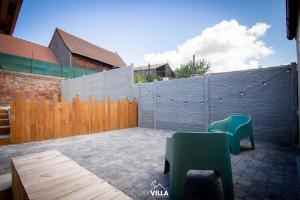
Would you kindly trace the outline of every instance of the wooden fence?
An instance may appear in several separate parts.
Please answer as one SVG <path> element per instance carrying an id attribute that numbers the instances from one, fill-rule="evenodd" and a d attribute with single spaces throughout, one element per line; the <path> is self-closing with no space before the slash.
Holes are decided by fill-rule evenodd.
<path id="1" fill-rule="evenodd" d="M 10 123 L 11 129 L 10 133 L 11 143 L 19 143 L 42 140 L 56 138 L 79 135 L 83 134 L 100 132 L 125 128 L 136 127 L 137 125 L 137 107 L 136 100 L 129 101 L 127 97 L 124 99 L 111 102 L 109 96 L 102 101 L 98 101 L 90 96 L 87 101 L 81 101 L 79 96 L 75 96 L 72 100 L 72 102 L 67 102 L 63 96 L 60 103 L 58 100 L 58 96 L 53 94 L 53 102 L 48 101 L 42 96 L 38 98 L 34 93 L 32 93 L 30 99 L 23 99 L 21 93 L 17 91 L 15 101 L 11 102 Z"/>

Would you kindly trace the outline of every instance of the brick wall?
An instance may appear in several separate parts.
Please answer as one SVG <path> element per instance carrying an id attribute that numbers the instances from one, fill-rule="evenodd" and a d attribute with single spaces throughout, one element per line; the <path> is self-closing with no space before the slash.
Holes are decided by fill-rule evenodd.
<path id="1" fill-rule="evenodd" d="M 72 54 L 72 65 L 75 66 L 82 67 L 93 70 L 100 71 L 107 70 L 111 70 L 112 68 L 112 66 L 108 64 L 102 62 L 87 58 L 86 57 L 75 54 Z"/>
<path id="2" fill-rule="evenodd" d="M 27 95 L 29 95 L 31 91 L 35 91 L 38 95 L 42 95 L 49 99 L 52 95 L 56 93 L 60 96 L 62 78 L 45 76 L 32 74 L 4 71 L 0 70 L 0 106 L 4 106 L 8 105 L 10 101 L 14 99 L 15 93 L 18 90 L 25 93 Z"/>

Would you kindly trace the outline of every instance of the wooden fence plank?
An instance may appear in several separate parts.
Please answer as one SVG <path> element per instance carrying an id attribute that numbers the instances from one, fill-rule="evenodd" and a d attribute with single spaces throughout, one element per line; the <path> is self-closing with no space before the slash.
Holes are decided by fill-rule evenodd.
<path id="1" fill-rule="evenodd" d="M 117 119 L 116 117 L 117 121 L 116 119 L 117 123 L 117 129 L 120 129 L 121 127 L 121 119 L 120 121 L 121 113 L 121 105 L 120 100 L 117 100 L 117 108 L 116 106 L 117 110 Z"/>
<path id="2" fill-rule="evenodd" d="M 26 100 L 24 101 L 25 105 L 25 125 L 24 123 L 25 129 L 25 142 L 30 142 L 31 140 L 31 118 L 30 114 L 31 110 L 31 102 L 28 100 Z"/>
<path id="3" fill-rule="evenodd" d="M 16 140 L 16 133 L 15 129 L 16 131 L 15 119 L 16 115 L 15 117 L 15 101 L 11 101 L 10 104 L 10 108 L 11 106 L 10 111 L 10 143 L 16 143 L 15 138 Z"/>
<path id="4" fill-rule="evenodd" d="M 25 141 L 26 143 L 26 101 L 23 99 L 21 99 L 20 106 L 21 104 L 20 112 L 21 118 L 20 116 L 21 130 L 19 140 L 21 141 Z"/>
<path id="5" fill-rule="evenodd" d="M 66 134 L 67 136 L 71 136 L 72 134 L 73 129 L 72 126 L 72 112 L 71 114 L 72 106 L 72 102 L 67 102 L 66 105 L 67 109 L 66 107 L 66 113 L 68 121 L 67 120 L 66 129 Z"/>
<path id="6" fill-rule="evenodd" d="M 10 120 L 11 132 L 11 143 L 20 143 L 54 138 L 58 138 L 76 135 L 106 131 L 137 126 L 137 106 L 135 98 L 131 101 L 126 97 L 125 99 L 121 99 L 111 102 L 109 97 L 106 97 L 102 102 L 89 96 L 87 101 L 82 101 L 79 96 L 75 96 L 69 104 L 63 96 L 60 103 L 58 97 L 55 93 L 51 102 L 47 100 L 42 96 L 37 98 L 35 93 L 32 93 L 30 99 L 23 99 L 21 93 L 17 91 L 15 101 L 11 102 Z"/>
<path id="7" fill-rule="evenodd" d="M 131 114 L 133 111 L 132 106 L 133 106 L 132 102 L 129 102 L 128 107 L 128 127 L 130 128 L 134 126 L 132 126 L 133 122 L 132 114 Z"/>
<path id="8" fill-rule="evenodd" d="M 97 99 L 94 99 L 93 103 L 92 114 L 93 112 L 92 131 L 94 133 L 98 131 L 99 120 L 98 117 L 99 109 L 99 105 Z"/>
<path id="9" fill-rule="evenodd" d="M 118 128 L 118 101 L 115 101 L 114 104 L 114 130 L 117 130 Z"/>
<path id="10" fill-rule="evenodd" d="M 47 139 L 51 139 L 51 126 L 50 128 L 51 122 L 50 122 L 51 120 L 50 105 L 49 101 L 45 99 L 44 108 L 43 106 L 45 113 L 44 127 L 46 131 L 45 132 L 45 138 Z"/>
<path id="11" fill-rule="evenodd" d="M 115 117 L 116 113 L 115 115 L 116 110 L 115 107 L 115 102 L 114 102 L 112 103 L 111 104 L 111 112 L 110 116 L 111 126 L 111 130 L 115 130 L 116 128 L 116 122 Z"/>
<path id="12" fill-rule="evenodd" d="M 41 103 L 40 98 L 36 103 L 36 140 L 39 141 L 37 140 L 42 140 L 42 136 L 40 134 L 42 131 L 42 126 L 41 109 L 42 111 L 41 107 Z"/>
<path id="13" fill-rule="evenodd" d="M 87 128 L 87 132 L 89 133 L 92 133 L 92 106 L 93 104 L 91 95 L 90 97 L 89 95 L 87 104 L 88 106 L 87 114 L 86 118 L 88 119 L 86 119 L 87 125 L 86 124 Z"/>
<path id="14" fill-rule="evenodd" d="M 121 128 L 120 126 L 121 129 L 125 128 L 125 101 L 123 100 L 121 100 L 121 114 L 120 118 L 121 122 Z"/>
<path id="15" fill-rule="evenodd" d="M 54 138 L 54 115 L 53 117 L 54 113 L 53 106 L 50 102 L 49 104 L 49 136 L 47 137 L 52 138 Z"/>
<path id="16" fill-rule="evenodd" d="M 133 108 L 134 112 L 133 116 L 134 120 L 134 125 L 133 123 L 134 127 L 138 126 L 138 107 L 135 97 L 133 100 L 133 106 L 134 104 Z"/>
<path id="17" fill-rule="evenodd" d="M 15 105 L 15 128 L 16 126 L 15 133 L 15 139 L 11 140 L 14 141 L 16 143 L 20 143 L 21 141 L 20 136 L 22 133 L 22 120 L 21 122 L 22 118 L 21 113 L 22 105 L 21 94 L 20 92 L 16 92 Z"/>
<path id="18" fill-rule="evenodd" d="M 124 122 L 125 120 L 125 127 L 123 128 L 128 128 L 129 126 L 129 104 L 128 97 L 125 97 L 124 112 L 125 110 L 124 115 L 125 115 L 124 118 L 125 116 Z"/>
<path id="19" fill-rule="evenodd" d="M 36 141 L 36 112 L 37 114 L 36 107 L 36 93 L 31 93 L 30 102 L 31 102 L 31 106 L 30 119 L 31 117 L 30 124 L 30 136 L 31 134 L 30 140 L 32 141 Z"/>
<path id="20" fill-rule="evenodd" d="M 59 138 L 59 137 L 61 130 L 61 113 L 59 109 L 58 96 L 59 95 L 55 94 L 53 96 L 53 137 L 55 138 Z"/>
<path id="21" fill-rule="evenodd" d="M 81 117 L 81 121 L 80 125 L 81 125 L 80 129 L 80 133 L 82 134 L 86 134 L 87 133 L 86 131 L 86 127 L 85 129 L 86 125 L 86 102 L 81 101 L 80 103 L 81 115 L 80 113 Z"/>
<path id="22" fill-rule="evenodd" d="M 98 127 L 97 132 L 100 132 L 105 131 L 106 126 L 105 111 L 105 101 L 100 101 L 102 102 L 98 102 L 99 107 L 98 108 L 98 115 L 97 117 L 98 121 L 97 122 L 99 126 Z"/>
<path id="23" fill-rule="evenodd" d="M 105 126 L 104 130 L 107 131 L 111 130 L 111 119 L 110 115 L 111 117 L 110 113 L 111 111 L 110 107 L 111 107 L 110 97 L 106 97 L 105 100 L 104 104 L 105 106 L 105 118 L 104 116 L 105 122 Z"/>
<path id="24" fill-rule="evenodd" d="M 68 105 L 65 98 L 63 97 L 62 96 L 61 105 L 61 132 L 59 133 L 59 137 L 67 136 L 69 135 L 68 132 L 69 114 L 68 113 Z"/>

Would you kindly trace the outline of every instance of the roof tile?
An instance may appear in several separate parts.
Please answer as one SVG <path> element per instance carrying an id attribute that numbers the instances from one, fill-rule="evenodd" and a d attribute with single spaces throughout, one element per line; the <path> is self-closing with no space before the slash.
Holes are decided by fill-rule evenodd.
<path id="1" fill-rule="evenodd" d="M 60 35 L 64 41 L 69 50 L 73 53 L 83 56 L 112 65 L 118 67 L 122 67 L 126 66 L 126 64 L 117 53 L 114 53 L 102 48 L 95 45 L 75 36 L 65 32 L 60 29 L 56 28 L 56 30 Z"/>
<path id="2" fill-rule="evenodd" d="M 37 60 L 45 61 L 47 62 L 58 63 L 50 48 L 37 44 L 21 39 L 7 35 L 3 34 L 0 34 L 0 53 L 10 54 L 13 55 L 20 56 L 28 58 L 32 58 L 32 57 Z"/>
<path id="3" fill-rule="evenodd" d="M 160 64 L 154 64 L 150 65 L 150 69 L 156 69 L 163 66 L 169 64 L 167 63 L 164 63 Z M 138 71 L 143 70 L 141 71 L 145 70 L 148 70 L 149 66 L 147 65 L 143 66 L 139 66 L 134 68 L 135 71 Z"/>

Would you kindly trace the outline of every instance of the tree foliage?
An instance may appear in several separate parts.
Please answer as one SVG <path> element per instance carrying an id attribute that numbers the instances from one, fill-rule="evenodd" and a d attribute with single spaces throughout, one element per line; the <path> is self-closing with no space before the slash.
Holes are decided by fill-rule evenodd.
<path id="1" fill-rule="evenodd" d="M 200 61 L 195 62 L 195 66 L 193 69 L 193 63 L 194 62 L 190 61 L 187 63 L 182 65 L 178 68 L 175 71 L 176 78 L 185 78 L 192 77 L 193 75 L 193 71 L 195 76 L 203 74 L 209 72 L 211 65 L 209 62 L 203 59 L 199 60 Z"/>
<path id="2" fill-rule="evenodd" d="M 161 76 L 152 74 L 145 74 L 147 75 L 140 76 L 136 76 L 135 79 L 135 83 L 140 83 L 153 82 L 155 79 L 159 81 L 163 80 Z"/>

